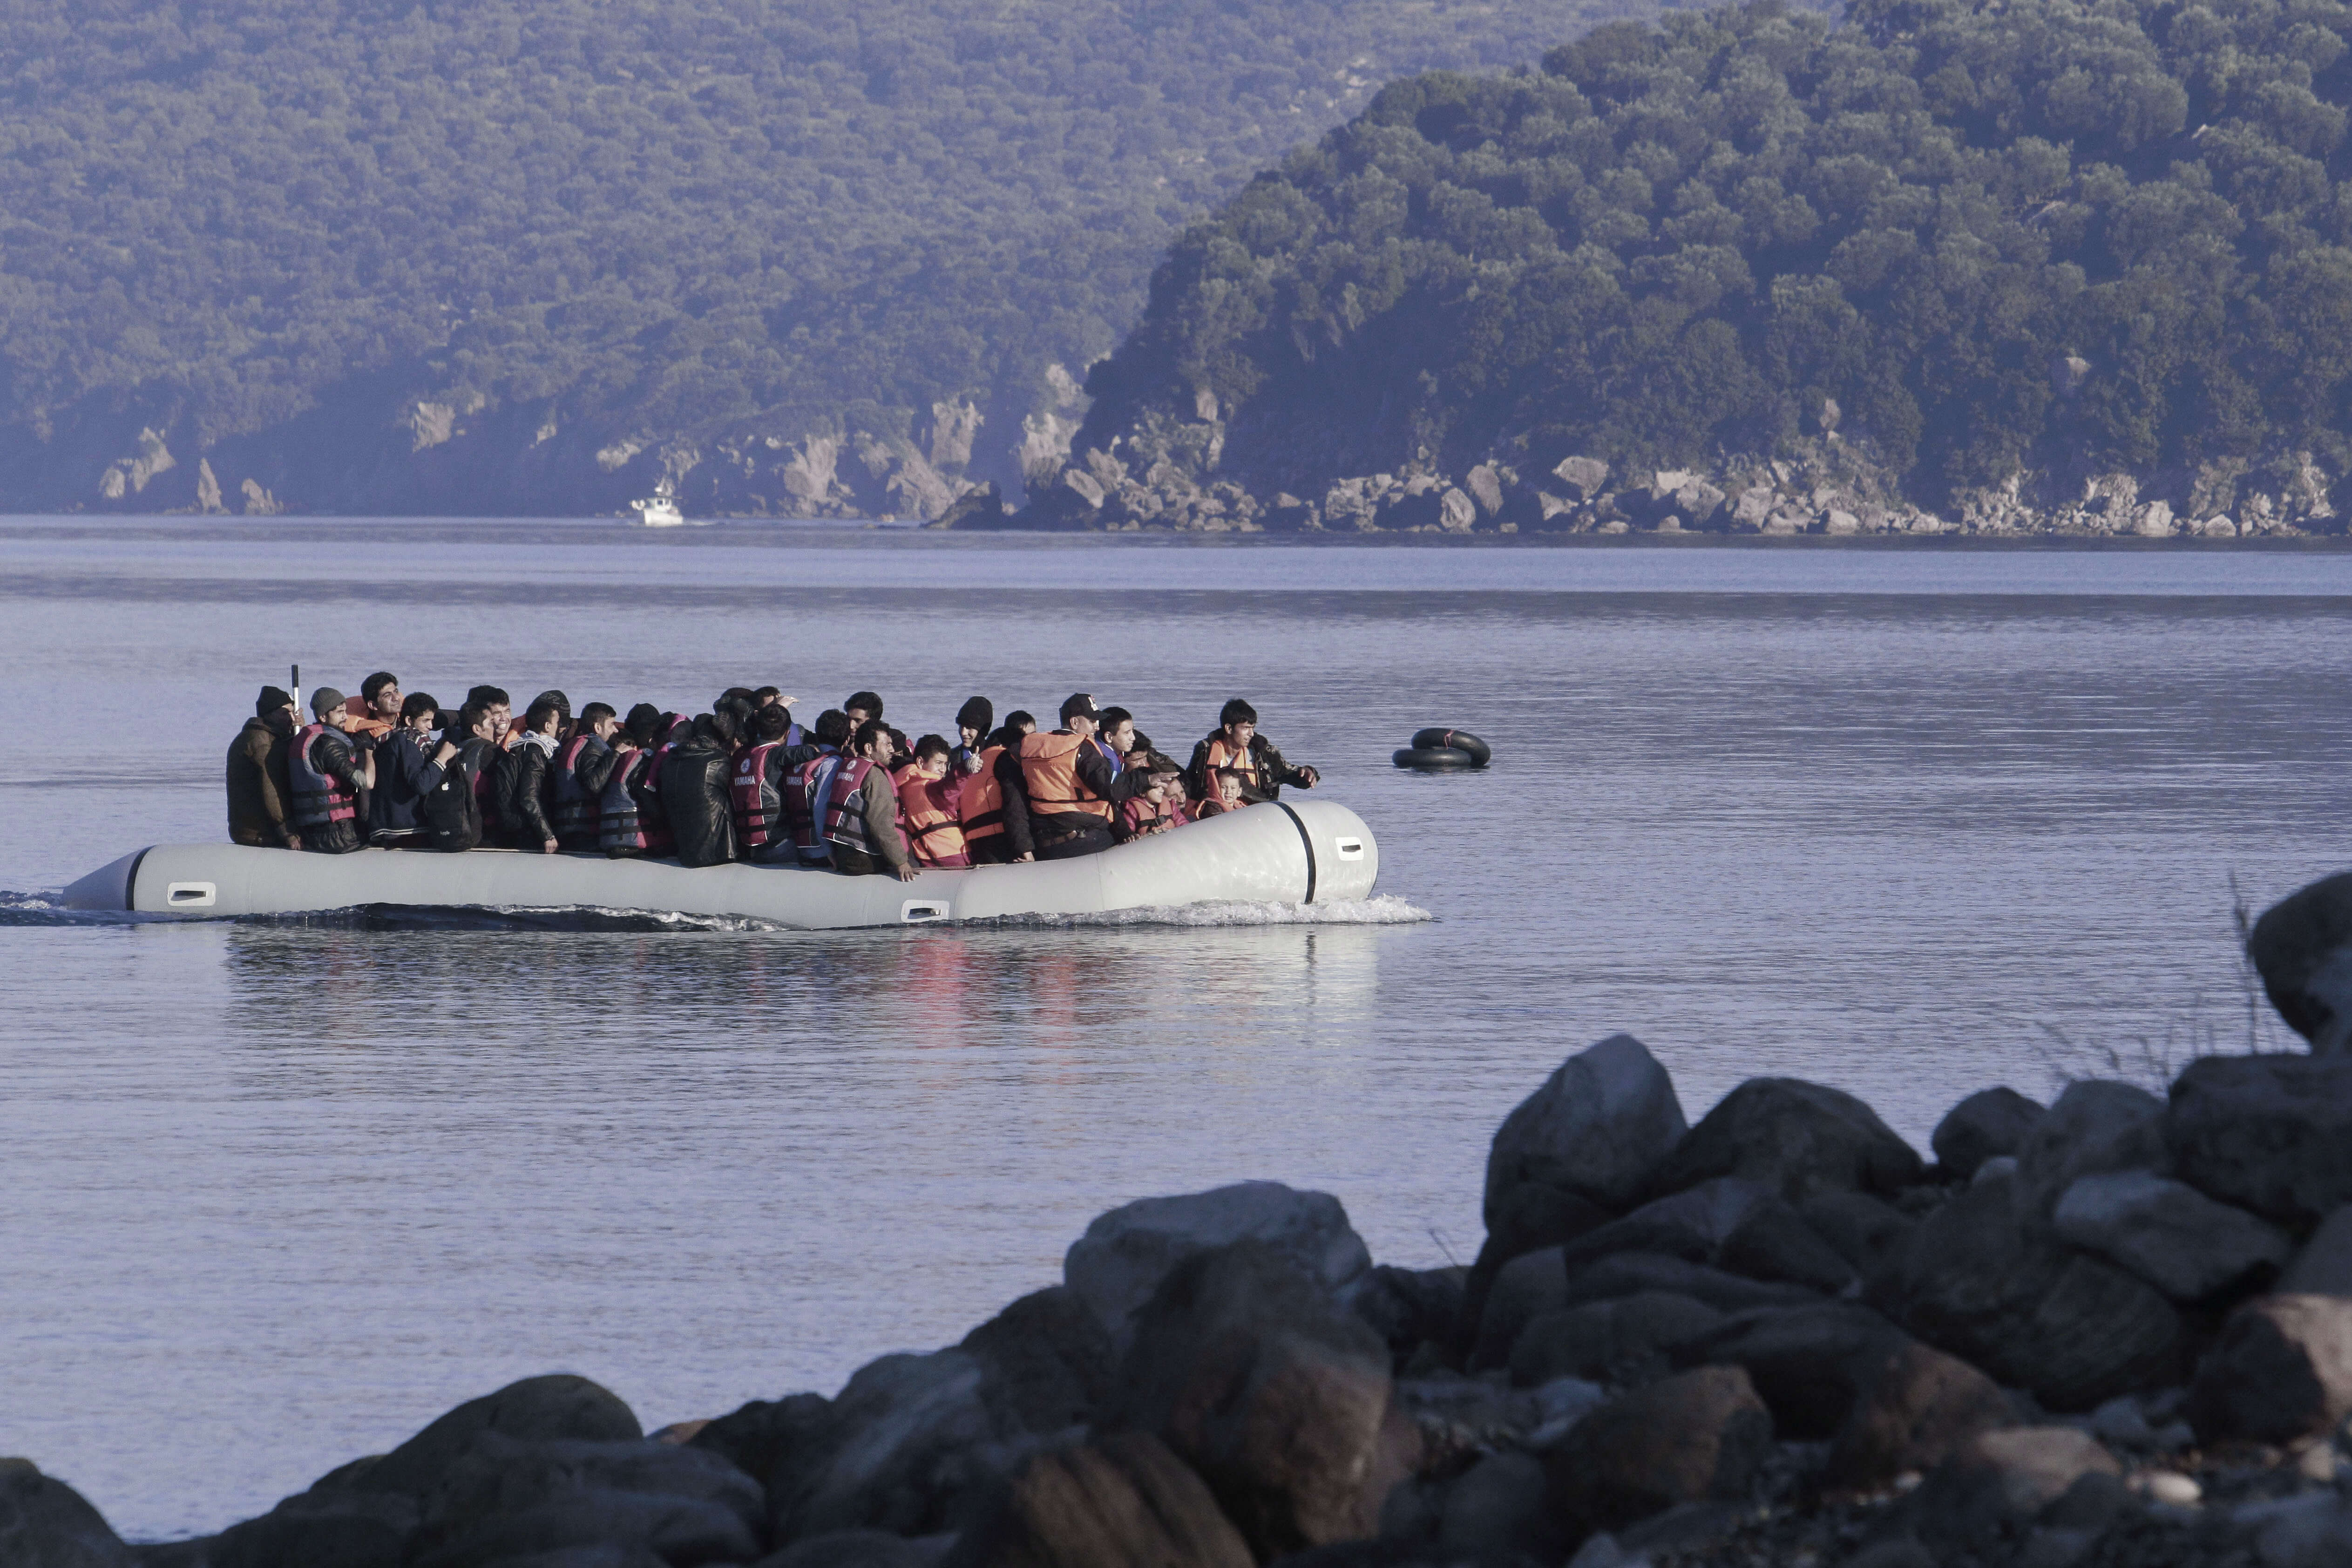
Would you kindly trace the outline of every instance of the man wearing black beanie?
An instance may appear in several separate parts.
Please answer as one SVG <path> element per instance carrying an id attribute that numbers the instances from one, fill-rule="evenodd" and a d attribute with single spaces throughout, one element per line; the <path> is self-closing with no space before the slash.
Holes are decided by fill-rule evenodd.
<path id="1" fill-rule="evenodd" d="M 993 709 L 990 699 L 974 695 L 965 701 L 956 715 L 960 742 L 951 750 L 950 759 L 950 777 L 971 771 L 971 759 L 975 758 L 993 726 Z"/>
<path id="2" fill-rule="evenodd" d="M 230 748 L 226 758 L 226 788 L 229 833 L 234 843 L 256 847 L 301 848 L 301 838 L 289 825 L 288 805 L 290 796 L 287 763 L 289 745 L 299 726 L 293 699 L 287 690 L 265 685 L 257 700 L 255 716 L 247 721 Z"/>

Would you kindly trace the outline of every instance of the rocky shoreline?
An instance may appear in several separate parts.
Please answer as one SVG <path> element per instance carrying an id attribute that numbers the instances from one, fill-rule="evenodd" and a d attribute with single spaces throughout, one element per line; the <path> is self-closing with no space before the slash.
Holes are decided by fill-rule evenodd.
<path id="1" fill-rule="evenodd" d="M 1664 1068 L 1623 1034 L 1574 1054 L 1503 1121 L 1489 1149 L 1484 1248 L 1468 1268 L 1378 1268 L 1336 1198 L 1263 1182 L 1129 1204 L 1099 1216 L 1067 1251 L 1064 1283 L 1018 1300 L 950 1350 L 881 1357 L 830 1398 L 805 1392 L 646 1435 L 625 1404 L 584 1377 L 534 1377 L 455 1408 L 388 1454 L 352 1460 L 266 1514 L 200 1541 L 128 1546 L 72 1489 L 22 1459 L 0 1459 L 0 1560 L 12 1568 L 1183 1568 L 1711 1564 L 1939 1568 L 2189 1564 L 2339 1568 L 2352 1548 L 2352 873 L 2314 884 L 2263 915 L 2248 950 L 2272 1000 L 2310 1054 L 2203 1057 L 2158 1093 L 2121 1081 L 2074 1081 L 2046 1108 L 2003 1086 L 1971 1094 L 1940 1121 L 1927 1162 L 1854 1097 L 1800 1079 L 1752 1079 L 1690 1126 Z"/>
<path id="2" fill-rule="evenodd" d="M 1028 505 L 1014 511 L 991 486 L 958 497 L 929 526 L 1071 531 L 1478 533 L 2045 536 L 2163 539 L 2298 538 L 2345 533 L 2347 521 L 2329 497 L 2336 481 L 2307 452 L 2280 453 L 2260 463 L 2236 459 L 2147 475 L 2096 470 L 2060 459 L 1958 496 L 1940 512 L 1916 506 L 1864 443 L 1843 440 L 1829 404 L 1815 433 L 1772 457 L 1727 457 L 1702 468 L 1620 469 L 1596 457 L 1570 456 L 1545 468 L 1496 457 L 1452 473 L 1423 453 L 1391 471 L 1338 478 L 1307 497 L 1217 470 L 1226 430 L 1217 419 L 1129 433 L 1030 471 Z"/>

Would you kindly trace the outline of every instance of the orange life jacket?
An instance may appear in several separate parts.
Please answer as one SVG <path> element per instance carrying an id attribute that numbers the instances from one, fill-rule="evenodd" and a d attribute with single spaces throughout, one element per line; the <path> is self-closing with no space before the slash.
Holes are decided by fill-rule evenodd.
<path id="1" fill-rule="evenodd" d="M 997 745 L 979 752 L 980 771 L 964 776 L 957 809 L 965 847 L 1005 833 L 1003 785 L 995 773 L 995 764 L 1005 748 Z"/>
<path id="2" fill-rule="evenodd" d="M 1209 740 L 1202 783 L 1208 793 L 1204 798 L 1213 800 L 1216 798 L 1216 781 L 1220 770 L 1231 769 L 1240 773 L 1244 790 L 1257 790 L 1263 787 L 1256 756 L 1250 748 L 1233 748 L 1220 731 Z"/>
<path id="3" fill-rule="evenodd" d="M 939 800 L 936 788 L 946 780 L 934 780 L 922 773 L 915 763 L 909 763 L 892 773 L 900 805 L 899 825 L 916 863 L 931 867 L 970 865 L 961 823 Z"/>
<path id="4" fill-rule="evenodd" d="M 376 716 L 372 707 L 363 697 L 350 697 L 345 701 L 344 711 L 357 721 L 354 728 L 371 734 L 380 739 L 390 734 L 397 726 L 396 721 L 386 721 Z"/>
<path id="5" fill-rule="evenodd" d="M 1080 748 L 1087 743 L 1073 733 L 1059 731 L 1031 733 L 1023 739 L 1019 756 L 1032 814 L 1045 816 L 1084 812 L 1108 822 L 1113 815 L 1113 804 L 1094 795 L 1078 775 L 1076 764 Z"/>

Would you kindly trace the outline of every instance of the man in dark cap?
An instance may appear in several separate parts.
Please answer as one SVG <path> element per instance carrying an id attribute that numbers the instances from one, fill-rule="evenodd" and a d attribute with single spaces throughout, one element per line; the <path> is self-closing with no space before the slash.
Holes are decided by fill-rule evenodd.
<path id="1" fill-rule="evenodd" d="M 234 844 L 300 849 L 300 835 L 290 826 L 287 766 L 288 747 L 297 730 L 297 712 L 292 696 L 283 689 L 265 685 L 257 700 L 255 716 L 247 721 L 229 749 L 226 763 L 226 788 L 229 833 Z"/>
<path id="2" fill-rule="evenodd" d="M 344 694 L 331 687 L 320 687 L 310 695 L 314 722 L 297 732 L 289 744 L 287 764 L 290 826 L 302 836 L 302 848 L 315 853 L 346 854 L 362 847 L 361 830 L 368 816 L 368 793 L 375 783 L 373 750 L 356 750 L 348 735 L 359 721 L 348 710 Z"/>
<path id="3" fill-rule="evenodd" d="M 1076 693 L 1060 709 L 1061 727 L 1051 733 L 1030 733 L 997 759 L 996 775 L 1003 784 L 1008 828 L 1015 842 L 1015 860 L 1069 858 L 1099 852 L 1114 845 L 1111 826 L 1121 803 L 1149 789 L 1149 775 L 1132 771 L 1116 773 L 1102 749 L 1090 743 L 1102 716 L 1088 694 Z"/>

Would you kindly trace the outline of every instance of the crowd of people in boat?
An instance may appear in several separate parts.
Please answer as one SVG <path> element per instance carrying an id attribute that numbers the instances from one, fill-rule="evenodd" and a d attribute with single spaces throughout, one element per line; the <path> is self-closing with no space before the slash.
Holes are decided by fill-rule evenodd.
<path id="1" fill-rule="evenodd" d="M 701 715 L 591 701 L 576 712 L 562 690 L 541 692 L 516 718 L 507 691 L 478 685 L 455 712 L 379 670 L 352 698 L 330 686 L 312 692 L 306 723 L 289 690 L 266 686 L 226 758 L 230 835 L 236 843 L 338 855 L 367 847 L 459 852 L 488 847 L 541 853 L 600 850 L 609 858 L 670 857 L 688 867 L 749 861 L 911 879 L 919 869 L 1077 858 L 1318 784 L 1316 769 L 1291 765 L 1258 730 L 1255 708 L 1234 697 L 1182 767 L 1157 748 L 1123 707 L 1097 708 L 1088 693 L 1068 697 L 1050 731 L 1019 710 L 996 725 L 991 700 L 972 696 L 955 715 L 956 739 L 929 732 L 913 741 L 886 722 L 880 696 L 860 690 L 803 729 L 779 687 L 731 688 Z"/>

